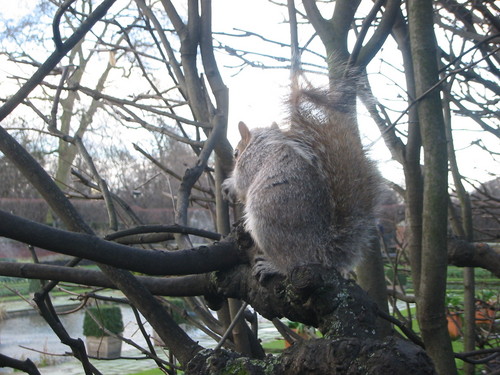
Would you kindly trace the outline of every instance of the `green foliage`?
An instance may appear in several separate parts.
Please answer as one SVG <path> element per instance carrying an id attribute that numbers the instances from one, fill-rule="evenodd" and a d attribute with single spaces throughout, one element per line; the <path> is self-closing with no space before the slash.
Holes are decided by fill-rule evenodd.
<path id="1" fill-rule="evenodd" d="M 456 311 L 463 310 L 463 294 L 454 293 L 449 291 L 446 295 L 446 304 L 449 310 Z"/>
<path id="2" fill-rule="evenodd" d="M 274 340 L 266 342 L 263 342 L 262 345 L 266 353 L 281 353 L 285 348 L 285 340 L 281 339 L 277 340 Z"/>
<path id="3" fill-rule="evenodd" d="M 118 334 L 122 333 L 124 328 L 121 311 L 119 307 L 115 305 L 102 305 L 98 306 L 89 307 L 85 313 L 83 325 L 83 334 L 86 336 L 93 336 L 98 337 L 107 336 L 109 335 L 100 328 L 103 326 L 112 333 Z M 96 323 L 92 317 L 93 316 L 100 324 Z"/>
<path id="4" fill-rule="evenodd" d="M 3 287 L 0 288 L 0 298 L 4 299 L 5 297 L 14 296 L 13 298 L 18 299 L 19 297 L 10 290 L 13 290 L 21 294 L 21 295 L 28 296 L 30 291 L 29 289 L 30 285 L 28 279 L 20 278 L 5 276 L 0 276 L 0 283 Z"/>
<path id="5" fill-rule="evenodd" d="M 301 323 L 299 322 L 295 322 L 291 321 L 287 323 L 288 327 L 292 329 L 299 329 L 297 328 L 302 327 L 305 326 Z"/>
<path id="6" fill-rule="evenodd" d="M 498 303 L 498 296 L 500 295 L 500 291 L 499 293 L 498 290 L 492 289 L 483 289 L 477 292 L 477 298 L 482 301 L 492 303 Z"/>

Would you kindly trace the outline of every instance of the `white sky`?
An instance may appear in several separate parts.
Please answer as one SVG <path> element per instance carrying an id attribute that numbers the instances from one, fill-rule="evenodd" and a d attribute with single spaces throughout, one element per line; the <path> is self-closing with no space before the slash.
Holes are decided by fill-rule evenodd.
<path id="1" fill-rule="evenodd" d="M 251 127 L 268 126 L 274 121 L 280 123 L 284 116 L 283 103 L 288 93 L 289 75 L 288 71 L 275 69 L 271 70 L 251 68 L 246 68 L 238 74 L 233 76 L 237 69 L 224 69 L 224 65 L 236 63 L 234 59 L 228 59 L 223 53 L 215 53 L 230 94 L 229 137 L 232 144 L 236 144 L 238 138 L 236 127 L 237 121 L 243 121 Z M 280 8 L 269 4 L 268 0 L 213 0 L 213 30 L 230 32 L 235 28 L 252 31 L 283 42 L 288 42 L 288 26 L 283 22 L 288 16 L 285 8 Z M 469 129 L 478 129 L 470 120 L 458 119 L 459 127 L 467 130 L 455 133 L 455 144 L 458 151 L 459 166 L 464 175 L 483 181 L 493 179 L 492 174 L 498 175 L 499 163 L 476 148 L 469 149 L 470 142 L 480 138 L 493 150 L 500 150 L 498 139 L 481 132 Z M 397 183 L 402 183 L 403 178 L 401 169 L 397 163 L 390 161 L 390 154 L 380 138 L 378 131 L 367 114 L 360 112 L 360 122 L 365 144 L 370 144 L 370 155 L 379 162 L 380 169 L 385 176 Z M 16 18 L 30 10 L 34 2 L 26 0 L 18 0 L 15 7 L 0 7 L 0 17 Z M 258 52 L 267 49 L 266 53 L 286 56 L 287 52 L 277 47 L 269 47 L 253 38 L 244 40 L 244 47 Z M 381 75 L 374 89 L 382 97 L 387 97 L 396 87 Z M 399 55 L 398 51 L 388 45 L 384 49 L 393 49 L 391 53 Z M 379 69 L 376 61 L 371 65 L 374 72 Z M 233 45 L 239 45 L 241 39 L 234 41 Z M 0 71 L 3 62 L 0 58 Z M 307 39 L 309 35 L 301 37 Z"/>

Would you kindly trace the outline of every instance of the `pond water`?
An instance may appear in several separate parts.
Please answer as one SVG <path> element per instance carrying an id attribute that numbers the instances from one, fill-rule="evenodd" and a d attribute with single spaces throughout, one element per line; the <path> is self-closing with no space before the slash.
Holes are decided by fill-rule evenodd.
<path id="1" fill-rule="evenodd" d="M 5 355 L 20 359 L 30 358 L 35 361 L 40 360 L 41 354 L 22 348 L 26 347 L 41 351 L 45 351 L 53 353 L 62 354 L 68 349 L 65 345 L 61 344 L 58 338 L 50 329 L 45 322 L 42 317 L 35 312 L 30 312 L 25 315 L 11 318 L 0 321 L 0 352 Z M 83 313 L 77 313 L 61 317 L 62 322 L 69 332 L 70 336 L 74 337 L 82 332 Z"/>
<path id="2" fill-rule="evenodd" d="M 0 320 L 0 353 L 19 359 L 24 359 L 28 358 L 37 363 L 48 360 L 52 363 L 62 362 L 66 358 L 49 356 L 29 349 L 52 354 L 63 354 L 70 351 L 69 347 L 61 343 L 59 339 L 52 331 L 38 313 L 33 310 L 16 317 Z M 120 306 L 122 313 L 125 328 L 123 336 L 133 340 L 146 349 L 146 341 L 139 330 L 132 310 L 127 306 Z M 67 315 L 58 316 L 71 337 L 84 339 L 83 328 L 84 310 Z M 205 347 L 212 347 L 217 344 L 200 330 L 187 326 L 183 326 L 190 336 L 201 345 Z M 263 341 L 269 340 L 279 336 L 272 323 L 263 319 L 259 324 L 259 333 Z M 135 348 L 123 342 L 122 347 L 123 355 Z M 152 335 L 152 327 L 146 322 L 145 327 L 148 334 Z"/>

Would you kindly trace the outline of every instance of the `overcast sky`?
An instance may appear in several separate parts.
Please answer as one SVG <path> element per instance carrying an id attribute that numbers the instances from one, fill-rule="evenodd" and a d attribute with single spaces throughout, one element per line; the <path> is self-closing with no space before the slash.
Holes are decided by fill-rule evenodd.
<path id="1" fill-rule="evenodd" d="M 239 121 L 243 121 L 251 127 L 268 126 L 274 121 L 281 123 L 285 115 L 284 101 L 288 93 L 289 77 L 288 71 L 281 69 L 271 69 L 246 68 L 238 73 L 238 69 L 226 67 L 236 63 L 236 59 L 228 58 L 223 52 L 217 52 L 216 56 L 230 94 L 229 139 L 234 146 L 238 139 L 236 126 Z M 288 25 L 284 22 L 288 16 L 285 8 L 272 5 L 266 0 L 214 0 L 213 5 L 213 28 L 215 32 L 221 31 L 238 33 L 233 29 L 248 30 L 282 42 L 288 42 Z M 470 120 L 459 119 L 460 127 L 467 130 L 455 133 L 455 143 L 458 150 L 458 160 L 463 174 L 484 181 L 491 180 L 491 172 L 498 173 L 500 164 L 488 155 L 469 148 L 470 143 L 477 138 L 483 138 L 492 149 L 498 149 L 498 140 L 487 136 L 483 132 L 471 131 Z M 401 169 L 397 163 L 390 161 L 390 155 L 382 141 L 378 131 L 365 111 L 361 107 L 359 117 L 364 144 L 368 145 L 371 157 L 377 160 L 384 175 L 397 183 L 402 183 L 403 178 Z M 235 38 L 233 44 L 247 50 L 263 52 L 271 55 L 288 56 L 288 50 L 264 43 L 257 38 L 252 38 Z M 374 87 L 377 96 L 381 98 L 390 98 L 398 88 L 377 71 L 381 64 L 375 60 L 370 66 L 371 77 L 377 77 Z M 0 7 L 0 17 L 13 18 L 26 13 L 33 6 L 33 2 L 25 0 L 18 0 L 15 7 Z M 394 56 L 400 56 L 389 40 L 385 47 L 385 54 L 392 48 Z M 397 107 L 407 105 L 402 101 L 393 101 L 390 106 Z M 214 38 L 228 42 L 228 38 L 216 34 Z M 300 35 L 303 41 L 311 35 Z M 319 42 L 318 52 L 324 53 Z M 395 72 L 385 72 L 389 76 Z"/>

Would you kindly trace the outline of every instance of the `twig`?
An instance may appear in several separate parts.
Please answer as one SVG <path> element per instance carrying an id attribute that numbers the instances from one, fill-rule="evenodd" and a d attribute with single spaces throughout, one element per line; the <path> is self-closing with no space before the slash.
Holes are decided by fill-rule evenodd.
<path id="1" fill-rule="evenodd" d="M 104 0 L 88 17 L 68 39 L 62 45 L 60 49 L 56 49 L 50 56 L 31 77 L 12 97 L 10 97 L 0 109 L 0 121 L 2 121 L 30 94 L 33 89 L 39 85 L 42 81 L 56 66 L 60 61 L 85 35 L 107 12 L 116 0 Z"/>
<path id="2" fill-rule="evenodd" d="M 63 86 L 67 78 L 70 68 L 69 66 L 63 66 L 62 73 L 58 87 L 54 96 L 50 120 L 48 128 L 50 132 L 58 133 L 57 124 L 57 113 L 60 100 L 60 97 Z M 75 0 L 69 0 L 71 2 Z"/>
<path id="3" fill-rule="evenodd" d="M 65 11 L 68 9 L 75 0 L 66 0 L 59 8 L 56 12 L 56 13 L 54 17 L 52 26 L 53 32 L 53 39 L 57 50 L 62 50 L 63 46 L 63 44 L 60 33 L 59 26 L 60 20 Z"/>
<path id="4" fill-rule="evenodd" d="M 150 337 L 147 333 L 141 320 L 140 314 L 134 306 L 131 306 L 136 322 L 148 346 L 150 353 L 152 353 L 156 358 L 153 357 L 153 359 L 159 368 L 164 372 L 168 374 L 174 374 L 174 370 L 168 369 L 164 367 L 164 363 L 161 363 L 163 362 L 157 360 L 157 355 L 153 344 L 151 341 Z"/>
<path id="5" fill-rule="evenodd" d="M 71 354 L 65 353 L 64 354 L 50 353 L 45 351 L 32 348 L 23 345 L 19 345 L 19 347 L 24 349 L 30 351 L 46 355 L 61 357 L 66 357 L 70 355 Z"/>
<path id="6" fill-rule="evenodd" d="M 289 328 L 282 322 L 277 318 L 273 318 L 272 322 L 275 327 L 285 340 L 286 341 L 290 343 L 298 341 L 303 340 L 303 338 Z"/>
<path id="7" fill-rule="evenodd" d="M 231 323 L 215 348 L 213 349 L 216 350 L 220 349 L 231 333 L 234 327 L 238 322 L 243 313 L 248 305 L 248 303 L 244 302 L 233 319 Z"/>
<path id="8" fill-rule="evenodd" d="M 166 173 L 172 176 L 181 182 L 182 178 L 182 177 L 173 171 L 166 167 L 155 158 L 153 157 L 135 143 L 131 144 L 133 145 L 134 149 L 138 151 L 159 168 Z M 204 188 L 198 185 L 194 185 L 193 188 L 197 190 L 201 191 L 213 197 L 214 195 L 213 191 Z"/>
<path id="9" fill-rule="evenodd" d="M 420 337 L 403 323 L 397 319 L 386 313 L 380 310 L 378 310 L 378 315 L 382 318 L 390 322 L 400 328 L 403 333 L 412 341 L 416 344 L 425 349 L 424 343 L 423 342 Z"/>
<path id="10" fill-rule="evenodd" d="M 32 307 L 32 308 L 37 309 L 37 308 L 36 304 L 26 298 L 18 291 L 10 287 L 6 284 L 3 284 L 3 288 L 4 287 L 16 295 L 23 300 Z"/>

